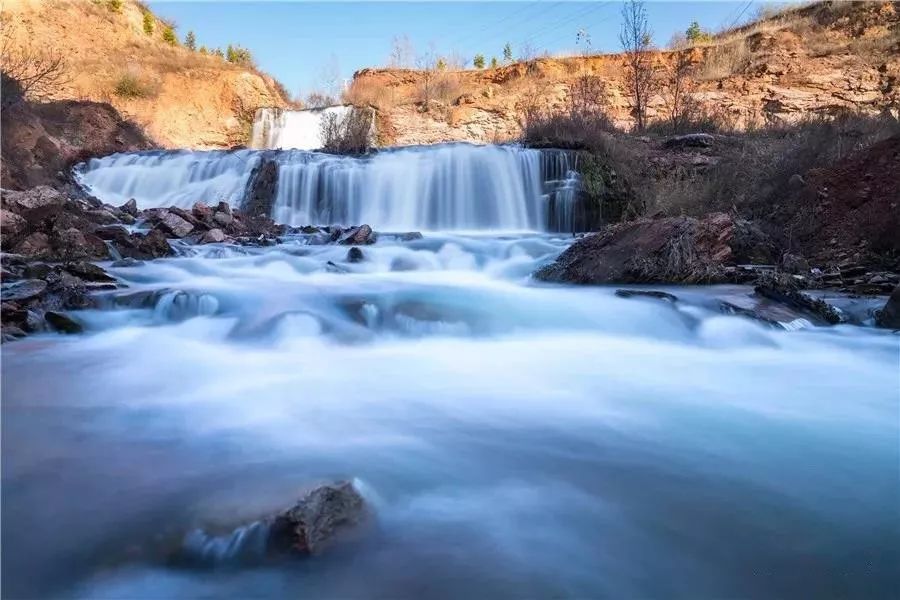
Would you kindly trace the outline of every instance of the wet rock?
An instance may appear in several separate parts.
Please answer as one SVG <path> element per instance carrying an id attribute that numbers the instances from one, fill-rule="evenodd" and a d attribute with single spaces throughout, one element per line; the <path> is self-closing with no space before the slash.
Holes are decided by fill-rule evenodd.
<path id="1" fill-rule="evenodd" d="M 135 218 L 139 216 L 139 212 L 136 201 L 133 197 L 119 207 L 119 210 Z"/>
<path id="2" fill-rule="evenodd" d="M 756 239 L 763 234 L 750 223 L 733 219 L 725 213 L 712 213 L 704 218 L 676 217 L 656 219 L 642 219 L 610 226 L 601 231 L 584 236 L 562 253 L 555 262 L 540 269 L 534 274 L 535 278 L 545 281 L 585 284 L 620 283 L 717 283 L 731 281 L 740 274 L 732 268 L 750 259 L 757 260 L 772 258 L 765 254 L 768 244 L 765 239 Z"/>
<path id="3" fill-rule="evenodd" d="M 86 258 L 95 259 L 101 259 L 108 258 L 109 254 L 108 248 L 102 239 L 92 233 L 83 231 L 73 227 L 60 232 L 55 232 L 52 242 L 54 255 L 63 260 L 70 260 Z"/>
<path id="4" fill-rule="evenodd" d="M 213 216 L 214 223 L 222 227 L 226 227 L 229 225 L 231 225 L 234 219 L 233 214 L 229 212 L 216 211 Z"/>
<path id="5" fill-rule="evenodd" d="M 224 241 L 226 237 L 224 233 L 221 229 L 217 228 L 213 228 L 203 234 L 200 239 L 200 244 L 216 243 L 220 243 Z"/>
<path id="6" fill-rule="evenodd" d="M 418 270 L 419 266 L 415 261 L 408 257 L 404 256 L 397 256 L 391 261 L 390 270 L 396 272 L 414 271 Z"/>
<path id="7" fill-rule="evenodd" d="M 227 202 L 221 201 L 217 205 L 215 210 L 218 212 L 224 213 L 228 215 L 233 216 L 233 211 L 230 205 Z"/>
<path id="8" fill-rule="evenodd" d="M 59 332 L 69 334 L 83 333 L 83 326 L 66 314 L 54 311 L 47 311 L 44 316 L 46 320 L 53 329 Z"/>
<path id="9" fill-rule="evenodd" d="M 326 261 L 326 271 L 334 273 L 349 273 L 348 269 L 337 264 L 332 261 Z"/>
<path id="10" fill-rule="evenodd" d="M 320 486 L 307 494 L 292 507 L 275 517 L 271 525 L 269 544 L 271 549 L 277 552 L 288 552 L 304 554 L 316 554 L 322 551 L 342 533 L 362 522 L 366 513 L 364 499 L 350 482 L 340 482 L 333 484 Z"/>
<path id="11" fill-rule="evenodd" d="M 45 279 L 55 269 L 51 265 L 41 262 L 35 262 L 26 266 L 24 273 L 25 277 L 33 279 Z"/>
<path id="12" fill-rule="evenodd" d="M 316 234 L 321 232 L 321 229 L 318 227 L 310 225 L 305 225 L 300 228 L 300 232 L 304 234 Z"/>
<path id="13" fill-rule="evenodd" d="M 101 209 L 96 209 L 87 212 L 85 216 L 91 221 L 103 225 L 108 225 L 121 222 L 119 218 L 109 210 Z"/>
<path id="14" fill-rule="evenodd" d="M 399 241 L 405 242 L 418 240 L 423 239 L 423 235 L 419 232 L 408 232 L 397 235 L 398 242 Z"/>
<path id="15" fill-rule="evenodd" d="M 375 236 L 372 229 L 369 225 L 365 224 L 358 227 L 351 228 L 340 238 L 339 243 L 345 245 L 363 245 L 375 243 Z"/>
<path id="16" fill-rule="evenodd" d="M 4 324 L 0 330 L 0 340 L 4 343 L 18 339 L 26 336 L 28 334 L 20 328 L 12 325 L 8 325 Z"/>
<path id="17" fill-rule="evenodd" d="M 643 297 L 673 302 L 677 301 L 677 297 L 671 293 L 655 290 L 640 290 L 618 289 L 614 292 L 616 296 L 624 298 Z"/>
<path id="18" fill-rule="evenodd" d="M 783 304 L 809 316 L 829 324 L 838 324 L 846 321 L 845 317 L 839 310 L 820 299 L 816 299 L 799 290 L 797 284 L 787 278 L 772 277 L 761 280 L 755 287 L 754 291 L 758 295 Z"/>
<path id="19" fill-rule="evenodd" d="M 881 327 L 893 329 L 900 329 L 900 285 L 897 285 L 894 289 L 884 307 L 876 313 L 876 323 Z"/>
<path id="20" fill-rule="evenodd" d="M 111 263 L 111 267 L 122 268 L 127 268 L 140 266 L 144 265 L 144 262 L 130 257 L 122 258 Z"/>
<path id="21" fill-rule="evenodd" d="M 247 198 L 242 207 L 246 215 L 253 217 L 267 217 L 271 215 L 277 189 L 278 177 L 278 166 L 274 160 L 264 159 L 251 175 L 248 190 Z"/>
<path id="22" fill-rule="evenodd" d="M 208 205 L 201 201 L 197 201 L 192 207 L 191 211 L 194 217 L 201 221 L 208 223 L 211 221 L 213 214 L 213 210 Z"/>
<path id="23" fill-rule="evenodd" d="M 121 225 L 115 224 L 113 225 L 104 225 L 96 228 L 94 234 L 102 240 L 113 241 L 122 241 L 128 239 L 131 235 L 127 229 Z"/>
<path id="24" fill-rule="evenodd" d="M 66 203 L 67 199 L 62 193 L 48 186 L 38 186 L 24 191 L 4 191 L 4 199 L 13 210 L 22 216 L 25 220 L 33 222 L 45 218 L 61 211 Z"/>
<path id="25" fill-rule="evenodd" d="M 48 285 L 46 281 L 35 279 L 28 279 L 8 284 L 3 284 L 2 289 L 2 297 L 4 302 L 11 301 L 27 301 L 42 296 L 46 291 Z"/>
<path id="26" fill-rule="evenodd" d="M 177 238 L 183 238 L 192 232 L 194 228 L 192 224 L 180 216 L 170 211 L 165 211 L 159 215 L 157 226 L 170 235 Z"/>
<path id="27" fill-rule="evenodd" d="M 361 249 L 357 247 L 353 247 L 348 250 L 346 261 L 352 263 L 356 263 L 360 262 L 364 260 L 364 255 Z"/>
<path id="28" fill-rule="evenodd" d="M 168 256 L 174 254 L 165 234 L 160 229 L 153 229 L 146 234 L 135 233 L 130 235 L 127 239 L 114 241 L 113 244 L 116 249 L 123 258 L 130 258 L 140 260 L 144 260 Z"/>
<path id="29" fill-rule="evenodd" d="M 96 282 L 116 282 L 116 279 L 108 274 L 100 267 L 92 263 L 84 261 L 79 261 L 65 264 L 62 268 L 67 272 L 85 281 Z"/>
<path id="30" fill-rule="evenodd" d="M 48 235 L 42 232 L 33 232 L 24 238 L 24 240 L 17 245 L 15 249 L 17 253 L 29 256 L 40 257 L 50 256 L 51 252 L 50 240 Z"/>

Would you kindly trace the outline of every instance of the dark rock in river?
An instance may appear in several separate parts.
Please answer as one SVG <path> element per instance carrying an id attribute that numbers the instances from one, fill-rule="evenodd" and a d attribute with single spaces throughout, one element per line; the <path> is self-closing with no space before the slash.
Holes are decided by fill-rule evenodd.
<path id="1" fill-rule="evenodd" d="M 885 305 L 876 315 L 876 323 L 881 327 L 896 329 L 900 329 L 900 285 L 897 285 L 894 289 Z"/>
<path id="2" fill-rule="evenodd" d="M 719 283 L 733 280 L 728 267 L 747 262 L 772 262 L 774 245 L 750 222 L 736 220 L 724 213 L 713 213 L 702 219 L 679 217 L 637 220 L 610 226 L 601 231 L 584 236 L 562 253 L 555 262 L 538 270 L 534 276 L 543 281 L 589 284 L 614 283 Z"/>
<path id="3" fill-rule="evenodd" d="M 125 203 L 120 206 L 119 210 L 133 217 L 137 217 L 139 213 L 136 201 L 133 197 Z"/>
<path id="4" fill-rule="evenodd" d="M 46 281 L 31 279 L 3 285 L 2 290 L 2 297 L 4 302 L 9 301 L 21 301 L 30 300 L 42 296 L 46 291 L 48 286 Z"/>
<path id="5" fill-rule="evenodd" d="M 307 494 L 292 507 L 274 518 L 271 526 L 269 544 L 271 549 L 278 552 L 285 551 L 304 554 L 316 554 L 322 550 L 344 531 L 360 523 L 365 516 L 365 503 L 363 498 L 351 483 L 345 481 L 318 487 Z"/>
<path id="6" fill-rule="evenodd" d="M 353 247 L 348 250 L 346 260 L 351 263 L 356 263 L 360 262 L 364 260 L 364 255 L 361 249 L 357 247 Z"/>
<path id="7" fill-rule="evenodd" d="M 275 161 L 268 159 L 264 159 L 251 175 L 248 190 L 247 198 L 242 208 L 246 215 L 254 217 L 263 217 L 268 218 L 271 214 L 274 203 L 278 180 L 278 167 Z"/>
<path id="8" fill-rule="evenodd" d="M 82 325 L 67 315 L 56 311 L 47 311 L 45 314 L 46 321 L 50 324 L 53 329 L 62 333 L 71 334 L 81 333 L 83 329 Z"/>
<path id="9" fill-rule="evenodd" d="M 363 245 L 375 243 L 375 235 L 372 229 L 369 225 L 365 224 L 358 227 L 351 228 L 344 233 L 343 237 L 340 238 L 338 243 L 345 245 Z"/>
<path id="10" fill-rule="evenodd" d="M 644 297 L 672 302 L 677 301 L 677 297 L 671 293 L 655 290 L 642 290 L 616 289 L 615 295 L 623 298 Z"/>
<path id="11" fill-rule="evenodd" d="M 839 310 L 820 299 L 816 299 L 801 291 L 798 285 L 789 278 L 772 276 L 762 279 L 754 288 L 755 293 L 761 296 L 788 306 L 815 319 L 830 324 L 838 324 L 846 321 L 845 317 Z"/>

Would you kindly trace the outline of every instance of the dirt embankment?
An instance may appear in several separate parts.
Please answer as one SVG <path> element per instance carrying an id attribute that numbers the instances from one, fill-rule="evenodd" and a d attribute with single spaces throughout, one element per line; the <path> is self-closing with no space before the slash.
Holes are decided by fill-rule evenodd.
<path id="1" fill-rule="evenodd" d="M 707 44 L 688 50 L 694 71 L 692 95 L 706 114 L 736 128 L 768 124 L 793 123 L 813 114 L 829 114 L 845 108 L 869 114 L 900 109 L 900 6 L 895 2 L 822 3 L 800 8 L 722 35 Z M 351 101 L 377 106 L 390 125 L 397 145 L 459 140 L 487 142 L 515 139 L 520 133 L 523 107 L 552 111 L 568 111 L 573 88 L 584 74 L 602 80 L 602 105 L 616 124 L 627 129 L 634 124 L 624 80 L 623 57 L 615 54 L 564 58 L 546 58 L 489 69 L 430 73 L 428 106 L 424 102 L 425 72 L 400 69 L 365 69 L 356 73 L 349 96 Z M 648 113 L 651 121 L 665 117 L 666 94 L 663 86 L 650 100 Z M 675 57 L 668 51 L 654 55 L 654 67 L 661 80 Z"/>
<path id="2" fill-rule="evenodd" d="M 123 119 L 116 109 L 108 104 L 85 101 L 71 101 L 65 100 L 45 103 L 21 103 L 2 112 L 2 137 L 0 143 L 2 158 L 0 165 L 0 185 L 4 189 L 21 190 L 40 185 L 64 187 L 71 181 L 71 166 L 92 157 L 153 148 L 155 144 L 134 124 Z"/>
<path id="3" fill-rule="evenodd" d="M 285 107 L 286 101 L 275 79 L 255 69 L 232 64 L 217 56 L 201 53 L 163 39 L 167 24 L 135 0 L 123 0 L 118 8 L 115 2 L 87 0 L 5 0 L 3 7 L 4 38 L 8 38 L 14 49 L 28 48 L 57 52 L 65 57 L 66 79 L 46 100 L 71 100 L 110 104 L 126 119 L 134 122 L 159 146 L 170 148 L 225 148 L 247 142 L 254 109 L 263 106 Z M 177 32 L 180 41 L 186 32 Z"/>

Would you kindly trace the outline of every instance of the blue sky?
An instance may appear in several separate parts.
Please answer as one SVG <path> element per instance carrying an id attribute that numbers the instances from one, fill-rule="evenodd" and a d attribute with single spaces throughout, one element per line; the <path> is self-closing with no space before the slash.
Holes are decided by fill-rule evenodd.
<path id="1" fill-rule="evenodd" d="M 503 45 L 509 41 L 515 55 L 527 43 L 540 52 L 563 53 L 575 51 L 576 31 L 586 28 L 597 51 L 617 51 L 621 1 L 580 2 L 543 0 L 528 2 L 499 1 L 489 2 L 320 2 L 260 1 L 231 2 L 152 0 L 149 4 L 158 15 L 175 20 L 180 36 L 193 29 L 199 44 L 222 47 L 234 42 L 250 49 L 260 67 L 280 79 L 292 94 L 322 87 L 326 72 L 338 70 L 343 79 L 362 67 L 387 65 L 393 36 L 406 34 L 417 52 L 433 47 L 439 55 L 455 51 L 469 60 L 477 53 L 501 58 Z M 646 4 L 656 44 L 665 46 L 674 32 L 683 31 L 695 18 L 705 27 L 714 30 L 748 18 L 767 2 L 746 0 L 738 1 L 650 2 Z"/>

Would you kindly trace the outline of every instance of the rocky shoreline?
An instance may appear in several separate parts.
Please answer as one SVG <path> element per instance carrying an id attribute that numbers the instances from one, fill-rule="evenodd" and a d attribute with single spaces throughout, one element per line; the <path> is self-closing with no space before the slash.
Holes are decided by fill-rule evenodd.
<path id="1" fill-rule="evenodd" d="M 827 325 L 845 322 L 838 312 L 822 300 L 814 298 L 803 291 L 829 289 L 853 296 L 874 296 L 891 294 L 886 307 L 875 316 L 878 325 L 889 328 L 900 328 L 900 274 L 850 260 L 834 265 L 811 266 L 803 257 L 789 253 L 779 253 L 777 247 L 768 236 L 751 222 L 734 218 L 724 213 L 712 213 L 704 218 L 678 217 L 640 219 L 609 226 L 600 231 L 584 235 L 563 252 L 555 261 L 538 270 L 533 277 L 544 282 L 590 285 L 613 284 L 718 284 L 729 283 L 753 285 L 756 295 L 811 315 Z"/>
<path id="2" fill-rule="evenodd" d="M 120 206 L 107 205 L 86 194 L 66 194 L 47 185 L 23 191 L 3 191 L 0 228 L 3 257 L 2 342 L 11 341 L 42 330 L 77 334 L 83 327 L 66 312 L 96 306 L 92 292 L 118 288 L 117 280 L 91 261 L 112 261 L 112 266 L 127 266 L 177 254 L 170 241 L 191 245 L 216 243 L 256 246 L 275 245 L 286 235 L 304 235 L 308 244 L 337 244 L 350 246 L 347 262 L 364 260 L 359 246 L 376 243 L 378 235 L 368 224 L 352 227 L 290 227 L 263 216 L 252 216 L 223 202 L 212 205 L 197 201 L 190 210 L 175 207 L 140 210 L 133 199 Z M 808 289 L 833 289 L 849 295 L 892 295 L 888 303 L 875 320 L 883 327 L 900 328 L 900 275 L 851 263 L 812 267 L 801 257 L 787 253 L 780 255 L 771 240 L 752 223 L 715 212 L 702 220 L 688 217 L 641 219 L 613 225 L 579 238 L 554 261 L 533 274 L 539 281 L 576 284 L 704 284 L 737 283 L 754 285 L 756 295 L 789 306 L 825 325 L 845 322 L 836 309 L 802 291 Z M 422 234 L 412 232 L 399 236 L 403 240 L 418 239 Z M 339 265 L 329 264 L 329 270 L 342 271 Z"/>
<path id="3" fill-rule="evenodd" d="M 190 210 L 174 207 L 139 210 L 133 198 L 117 208 L 84 194 L 69 195 L 49 186 L 39 186 L 25 191 L 3 190 L 0 218 L 0 247 L 2 251 L 2 342 L 8 342 L 42 330 L 76 334 L 83 329 L 66 311 L 96 307 L 92 292 L 117 289 L 117 280 L 92 261 L 111 261 L 112 266 L 137 266 L 143 261 L 177 255 L 170 240 L 191 245 L 217 243 L 250 246 L 276 245 L 285 234 L 305 234 L 308 244 L 339 244 L 353 247 L 375 243 L 378 235 L 368 224 L 352 227 L 290 227 L 261 216 L 251 216 L 222 202 L 213 206 L 197 201 Z M 351 262 L 361 260 L 363 254 L 357 247 L 347 258 Z M 403 235 L 401 239 L 417 239 L 422 234 L 411 232 Z"/>

